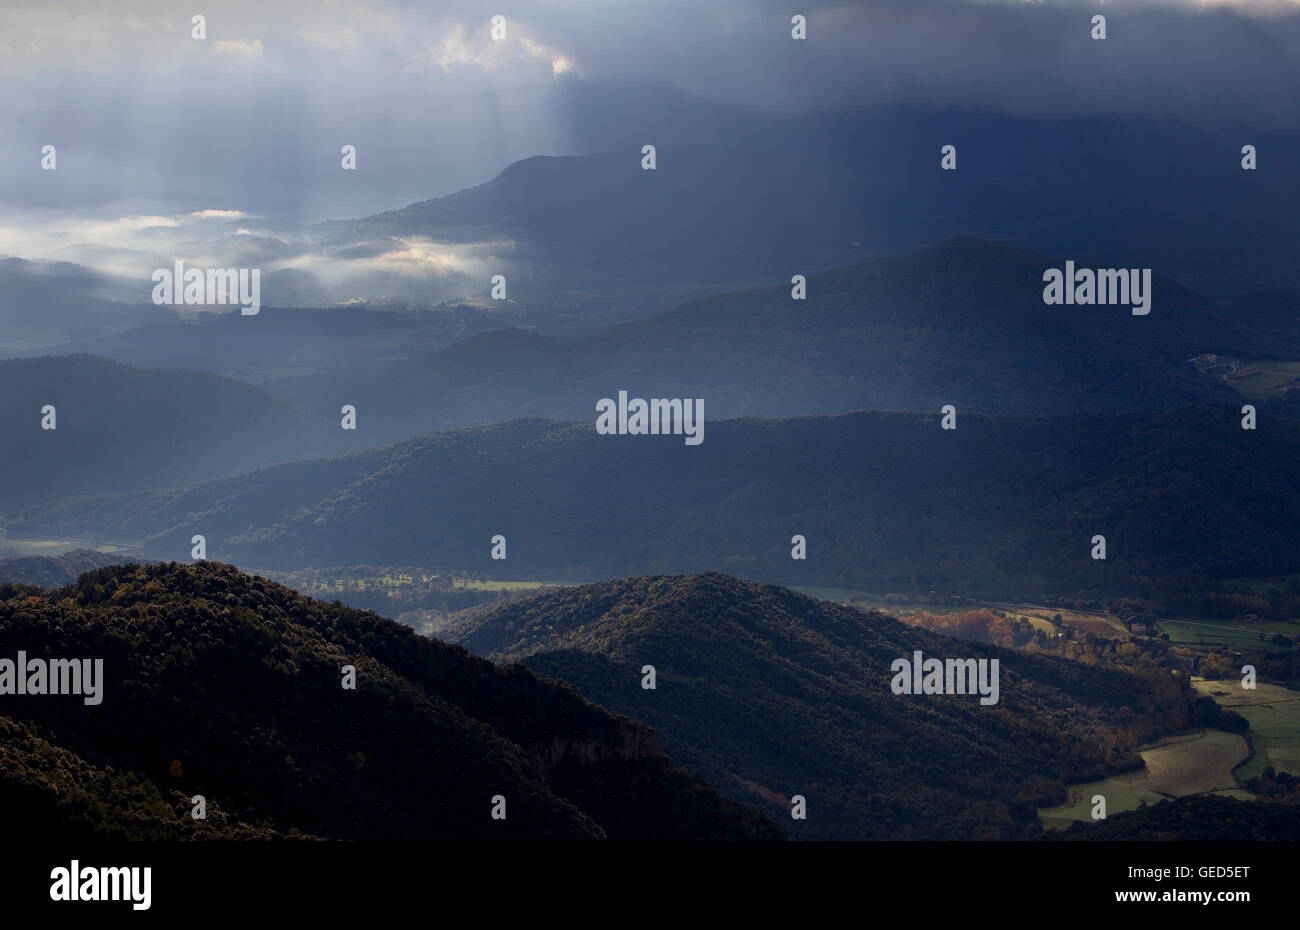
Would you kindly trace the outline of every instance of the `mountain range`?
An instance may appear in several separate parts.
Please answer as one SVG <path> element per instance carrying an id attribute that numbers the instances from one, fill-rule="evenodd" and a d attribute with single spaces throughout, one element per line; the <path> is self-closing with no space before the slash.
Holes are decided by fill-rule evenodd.
<path id="1" fill-rule="evenodd" d="M 1202 353 L 1291 364 L 1300 357 L 1299 292 L 1256 291 L 1225 311 L 1161 276 L 1154 277 L 1152 314 L 1134 317 L 1123 307 L 1047 306 L 1042 301 L 1042 273 L 1062 260 L 968 237 L 902 259 L 865 262 L 808 277 L 807 300 L 794 301 L 786 284 L 704 298 L 647 318 L 570 340 L 495 325 L 486 311 L 267 310 L 260 314 L 160 323 L 91 342 L 135 363 L 170 359 L 166 370 L 142 370 L 88 356 L 30 358 L 0 362 L 0 424 L 9 438 L 32 434 L 46 403 L 60 410 L 60 430 L 10 444 L 0 509 L 15 511 L 56 497 L 118 493 L 172 486 L 281 462 L 364 449 L 437 430 L 528 416 L 584 420 L 593 416 L 597 399 L 618 395 L 704 398 L 708 418 L 834 414 L 861 409 L 936 411 L 950 403 L 959 411 L 1039 416 L 1116 411 L 1155 411 L 1179 404 L 1244 400 L 1223 378 L 1199 372 L 1189 357 Z M 1298 414 L 1294 391 L 1258 404 L 1294 419 Z M 339 429 L 343 406 L 355 407 L 357 430 Z M 239 375 L 244 383 L 206 371 Z M 80 467 L 91 455 L 98 468 Z"/>
<path id="2" fill-rule="evenodd" d="M 961 410 L 1029 415 L 1116 410 L 1155 410 L 1181 403 L 1238 397 L 1222 380 L 1200 375 L 1187 359 L 1198 352 L 1300 359 L 1294 315 L 1276 309 L 1277 298 L 1262 297 L 1228 313 L 1165 278 L 1154 277 L 1151 315 L 1134 317 L 1126 307 L 1056 307 L 1043 304 L 1043 272 L 1063 261 L 974 238 L 954 240 L 904 260 L 865 262 L 808 278 L 806 300 L 792 300 L 789 284 L 699 299 L 645 320 L 613 327 L 572 342 L 516 330 L 489 332 L 386 370 L 285 380 L 271 386 L 306 409 L 325 411 L 343 401 L 356 404 L 374 441 L 394 440 L 419 431 L 532 415 L 581 419 L 593 414 L 596 400 L 626 388 L 633 396 L 704 397 L 713 417 L 838 413 L 861 408 L 927 410 L 951 403 Z"/>
<path id="3" fill-rule="evenodd" d="M 681 101 L 674 101 L 678 120 L 659 113 L 638 120 L 623 107 L 604 107 L 616 129 L 584 127 L 584 154 L 539 154 L 510 163 L 479 185 L 380 212 L 308 226 L 242 216 L 214 238 L 196 241 L 188 225 L 176 230 L 174 243 L 151 243 L 150 268 L 203 254 L 222 264 L 264 268 L 266 305 L 287 306 L 486 297 L 492 274 L 504 274 L 535 325 L 565 329 L 634 318 L 701 294 L 722 292 L 871 258 L 897 257 L 958 235 L 982 234 L 1025 248 L 1116 265 L 1150 267 L 1223 303 L 1260 287 L 1297 287 L 1291 218 L 1300 204 L 1284 167 L 1300 157 L 1300 134 L 1249 127 L 1211 129 L 1174 122 L 1115 117 L 1053 119 L 975 111 L 873 108 L 757 117 L 732 111 L 695 112 L 684 131 Z M 85 261 L 141 263 L 141 256 L 112 243 L 84 250 Z M 1242 170 L 1241 149 L 1247 141 L 1259 150 L 1259 170 Z M 642 170 L 642 147 L 656 145 L 656 170 Z M 941 169 L 941 148 L 955 148 L 956 170 Z"/>
<path id="4" fill-rule="evenodd" d="M 949 639 L 906 626 L 894 618 L 819 601 L 780 587 L 707 574 L 629 578 L 546 592 L 531 598 L 471 610 L 442 634 L 496 661 L 520 661 L 537 674 L 570 682 L 591 700 L 654 726 L 668 754 L 720 790 L 777 818 L 789 813 L 792 794 L 805 796 L 809 818 L 788 823 L 791 837 L 826 839 L 1004 839 L 1033 834 L 1039 827 L 1030 799 L 1047 784 L 1100 778 L 1136 766 L 1134 748 L 1160 730 L 1188 725 L 1196 696 L 1163 673 L 1142 676 Z M 969 695 L 900 695 L 892 692 L 893 661 L 925 656 L 999 661 L 1001 696 L 990 706 Z M 656 688 L 642 688 L 645 665 L 656 670 Z"/>
<path id="5" fill-rule="evenodd" d="M 147 290 L 133 296 L 129 282 L 68 262 L 29 261 L 17 258 L 0 258 L 0 351 L 7 355 L 57 343 L 104 337 L 164 321 L 171 316 L 165 309 L 148 304 Z"/>
<path id="6" fill-rule="evenodd" d="M 0 360 L 0 433 L 4 438 L 4 455 L 0 457 L 0 508 L 11 508 L 57 497 L 135 491 L 239 472 L 273 461 L 299 458 L 319 445 L 324 426 L 313 427 L 307 414 L 266 391 L 240 381 L 205 372 L 164 369 L 140 370 L 94 356 L 70 356 Z M 53 421 L 48 420 L 46 408 L 53 407 Z"/>
<path id="7" fill-rule="evenodd" d="M 958 413 L 956 430 L 942 429 L 940 414 L 861 412 L 832 417 L 706 421 L 702 445 L 690 446 L 679 436 L 601 436 L 592 426 L 533 419 L 441 432 L 347 455 L 278 465 L 165 491 L 58 501 L 5 517 L 9 531 L 141 546 L 144 557 L 188 559 L 193 534 L 206 536 L 208 557 L 269 569 L 363 565 L 420 565 L 505 579 L 584 581 L 629 574 L 715 570 L 792 584 L 1032 598 L 1049 593 L 1094 596 L 1197 589 L 1211 580 L 1297 571 L 1300 531 L 1292 518 L 1300 503 L 1289 476 L 1300 469 L 1300 424 L 1262 414 L 1256 430 L 1242 430 L 1237 408 L 1202 404 L 1155 413 L 1016 418 Z M 505 536 L 505 559 L 492 558 L 493 536 Z M 806 559 L 792 558 L 796 534 L 805 538 Z M 1106 537 L 1105 559 L 1093 558 L 1097 534 Z"/>

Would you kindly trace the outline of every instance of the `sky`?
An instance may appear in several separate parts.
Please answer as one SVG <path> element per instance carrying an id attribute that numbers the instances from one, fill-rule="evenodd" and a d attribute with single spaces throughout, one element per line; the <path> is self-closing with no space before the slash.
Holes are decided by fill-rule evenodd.
<path id="1" fill-rule="evenodd" d="M 241 0 L 196 0 L 185 10 L 173 0 L 53 3 L 6 0 L 0 8 L 0 165 L 0 253 L 44 258 L 70 243 L 133 244 L 207 236 L 224 219 L 297 223 L 365 215 L 483 183 L 515 160 L 538 154 L 593 154 L 639 146 L 647 133 L 707 137 L 738 114 L 760 118 L 873 105 L 974 109 L 1044 118 L 1115 114 L 1295 129 L 1300 118 L 1300 0 L 1146 0 L 1125 3 L 1112 0 L 881 0 L 855 3 L 749 0 L 553 0 L 532 3 L 393 0 L 323 0 L 307 4 Z M 1106 42 L 1091 40 L 1091 17 L 1100 11 L 1109 18 Z M 340 148 L 356 145 L 358 171 L 341 171 Z M 790 39 L 792 14 L 807 16 L 807 40 Z M 44 145 L 56 145 L 57 170 L 39 169 Z M 191 37 L 194 13 L 206 16 L 206 39 Z M 491 20 L 505 16 L 505 39 L 493 39 Z"/>

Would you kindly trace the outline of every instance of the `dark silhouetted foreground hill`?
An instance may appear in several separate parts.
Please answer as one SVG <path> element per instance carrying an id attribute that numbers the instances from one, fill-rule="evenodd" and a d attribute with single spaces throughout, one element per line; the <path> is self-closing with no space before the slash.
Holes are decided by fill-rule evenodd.
<path id="1" fill-rule="evenodd" d="M 8 695 L 0 698 L 0 818 L 12 829 L 48 836 L 145 838 L 290 835 L 394 840 L 512 838 L 758 839 L 780 837 L 779 828 L 669 763 L 648 728 L 590 704 L 565 685 L 540 680 L 522 667 L 500 667 L 368 613 L 312 600 L 223 564 L 116 566 L 86 573 L 76 584 L 52 591 L 0 584 L 0 657 L 102 658 L 102 703 L 87 707 L 78 696 Z M 191 797 L 202 794 L 208 802 L 207 822 L 191 820 Z M 344 665 L 356 667 L 356 690 L 341 687 Z M 495 794 L 506 799 L 506 820 L 490 817 Z"/>

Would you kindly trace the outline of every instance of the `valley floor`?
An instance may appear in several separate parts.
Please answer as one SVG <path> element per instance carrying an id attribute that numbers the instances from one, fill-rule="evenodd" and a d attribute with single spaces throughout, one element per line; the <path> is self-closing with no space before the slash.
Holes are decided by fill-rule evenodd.
<path id="1" fill-rule="evenodd" d="M 1093 797 L 1100 795 L 1105 798 L 1105 811 L 1107 816 L 1176 797 L 1212 793 L 1249 800 L 1254 796 L 1236 786 L 1231 770 L 1248 754 L 1248 744 L 1240 735 L 1218 730 L 1201 730 L 1194 733 L 1166 738 L 1143 749 L 1141 755 L 1146 765 L 1144 769 L 1119 775 L 1103 780 L 1070 787 L 1070 801 L 1058 807 L 1038 809 L 1045 829 L 1064 829 L 1077 820 L 1092 822 Z"/>

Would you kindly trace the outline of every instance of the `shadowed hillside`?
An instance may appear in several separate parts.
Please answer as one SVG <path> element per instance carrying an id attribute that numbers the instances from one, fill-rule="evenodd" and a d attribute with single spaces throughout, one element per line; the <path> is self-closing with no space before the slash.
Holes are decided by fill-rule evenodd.
<path id="1" fill-rule="evenodd" d="M 866 589 L 1037 597 L 1049 593 L 1092 596 L 1200 589 L 1209 580 L 1298 570 L 1300 494 L 1287 477 L 1300 471 L 1300 423 L 1264 417 L 1256 431 L 1242 430 L 1237 408 L 1206 405 L 1158 413 L 1025 419 L 958 414 L 957 430 L 942 430 L 936 413 L 860 413 L 831 417 L 706 422 L 703 444 L 688 447 L 680 436 L 601 436 L 588 424 L 527 420 L 439 433 L 347 456 L 274 466 L 234 477 L 151 494 L 58 502 L 4 520 L 15 531 L 142 543 L 145 558 L 188 558 L 193 534 L 206 536 L 209 557 L 270 569 L 359 565 L 422 565 L 524 580 L 584 581 L 637 573 L 719 570 L 782 582 Z M 507 537 L 507 560 L 491 559 L 491 538 Z M 792 536 L 806 537 L 807 559 L 791 559 Z M 1097 533 L 1107 538 L 1106 560 L 1090 557 Z"/>
<path id="2" fill-rule="evenodd" d="M 645 320 L 620 325 L 571 342 L 513 329 L 484 333 L 415 361 L 368 373 L 286 380 L 274 387 L 324 418 L 344 402 L 358 405 L 362 430 L 377 443 L 424 431 L 529 415 L 586 419 L 598 400 L 625 388 L 635 396 L 705 397 L 713 418 L 838 413 L 856 409 L 936 409 L 950 403 L 963 410 L 1024 415 L 1163 409 L 1174 404 L 1238 398 L 1223 381 L 1198 374 L 1187 358 L 1201 352 L 1300 359 L 1300 332 L 1254 301 L 1229 314 L 1154 270 L 1150 315 L 1134 316 L 1128 306 L 1050 306 L 1043 304 L 1043 272 L 1071 257 L 1084 264 L 1086 256 L 1051 257 L 968 236 L 901 260 L 866 262 L 808 276 L 806 300 L 792 301 L 790 283 L 700 298 Z"/>
<path id="3" fill-rule="evenodd" d="M 65 356 L 0 361 L 0 434 L 5 438 L 5 454 L 0 457 L 0 507 L 11 508 L 57 497 L 137 491 L 239 472 L 267 463 L 301 457 L 319 441 L 322 430 L 312 425 L 309 415 L 265 391 L 225 377 L 204 372 L 158 369 L 140 370 L 94 356 Z M 55 407 L 55 429 L 42 429 L 46 405 Z"/>
<path id="4" fill-rule="evenodd" d="M 215 563 L 115 566 L 84 574 L 74 586 L 51 590 L 0 584 L 0 655 L 103 659 L 102 703 L 88 707 L 79 696 L 8 695 L 1 705 L 0 806 L 43 836 L 153 838 L 301 834 L 329 838 L 416 840 L 510 838 L 762 839 L 781 836 L 773 823 L 719 795 L 666 760 L 651 730 L 586 702 L 570 688 L 541 681 L 520 667 L 498 667 L 370 613 L 310 600 L 272 583 Z M 208 821 L 189 817 L 193 794 L 207 798 Z M 505 796 L 507 819 L 491 819 L 492 797 Z M 356 689 L 342 687 L 345 664 L 356 667 Z"/>
<path id="5" fill-rule="evenodd" d="M 729 795 L 788 818 L 792 795 L 806 796 L 809 818 L 789 824 L 793 837 L 832 839 L 993 839 L 1029 835 L 1039 828 L 1031 802 L 1063 783 L 1135 767 L 1134 748 L 1158 730 L 1187 726 L 1195 696 L 1165 670 L 1141 676 L 935 636 L 886 617 L 820 601 L 774 586 L 709 574 L 626 579 L 549 592 L 530 599 L 473 610 L 449 635 L 479 654 L 524 662 L 531 670 L 573 683 L 590 699 L 653 725 L 671 754 Z M 999 659 L 1001 691 L 997 704 L 983 705 L 972 695 L 897 695 L 891 691 L 891 663 L 917 650 L 926 657 Z M 642 689 L 643 666 L 657 669 L 656 689 Z"/>

